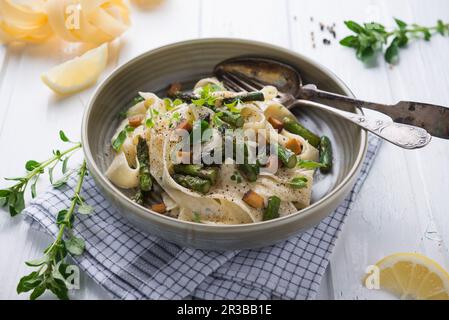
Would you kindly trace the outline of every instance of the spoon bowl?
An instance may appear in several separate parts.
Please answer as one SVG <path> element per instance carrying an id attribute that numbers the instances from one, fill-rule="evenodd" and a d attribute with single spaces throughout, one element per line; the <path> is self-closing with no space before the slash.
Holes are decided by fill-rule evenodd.
<path id="1" fill-rule="evenodd" d="M 228 59 L 215 66 L 214 73 L 219 77 L 226 74 L 236 74 L 259 82 L 264 85 L 270 85 L 275 87 L 283 93 L 290 94 L 295 98 L 299 93 L 299 91 L 302 86 L 302 79 L 299 72 L 292 67 L 279 61 L 258 57 L 240 57 Z"/>

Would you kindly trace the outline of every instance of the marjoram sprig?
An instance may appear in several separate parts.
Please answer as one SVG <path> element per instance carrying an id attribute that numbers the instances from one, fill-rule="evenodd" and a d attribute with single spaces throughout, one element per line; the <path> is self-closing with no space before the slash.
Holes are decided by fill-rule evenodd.
<path id="1" fill-rule="evenodd" d="M 87 204 L 81 194 L 82 185 L 85 177 L 88 173 L 85 160 L 79 168 L 69 169 L 68 162 L 71 156 L 82 147 L 81 143 L 69 140 L 64 132 L 60 130 L 59 137 L 64 142 L 73 145 L 64 151 L 54 150 L 51 158 L 41 162 L 31 160 L 27 161 L 25 167 L 27 174 L 22 177 L 6 179 L 17 183 L 6 189 L 0 190 L 0 207 L 8 207 L 11 216 L 15 216 L 22 212 L 25 206 L 24 195 L 29 184 L 33 199 L 36 195 L 36 183 L 39 177 L 47 170 L 52 187 L 59 188 L 66 185 L 70 176 L 77 172 L 78 179 L 69 208 L 59 211 L 56 218 L 56 223 L 59 228 L 56 238 L 50 246 L 45 250 L 42 258 L 26 262 L 27 265 L 38 269 L 21 278 L 17 287 L 17 292 L 20 293 L 32 291 L 29 298 L 33 300 L 41 296 L 48 289 L 60 299 L 68 299 L 68 291 L 75 279 L 77 267 L 67 263 L 66 258 L 68 253 L 75 255 L 81 255 L 85 248 L 84 240 L 75 236 L 72 229 L 75 218 L 75 211 L 80 214 L 89 214 L 93 212 L 93 208 Z M 61 165 L 62 177 L 55 181 L 53 175 L 55 168 Z"/>
<path id="2" fill-rule="evenodd" d="M 56 238 L 52 244 L 45 250 L 42 258 L 36 260 L 25 262 L 28 266 L 37 268 L 38 269 L 21 278 L 17 287 L 17 293 L 22 293 L 31 291 L 30 300 L 36 299 L 43 294 L 46 290 L 50 291 L 60 299 L 65 300 L 69 299 L 68 294 L 68 290 L 72 284 L 72 276 L 76 276 L 76 267 L 71 265 L 66 262 L 66 257 L 68 253 L 75 255 L 81 255 L 85 248 L 85 244 L 84 240 L 73 235 L 72 229 L 75 217 L 75 211 L 77 207 L 79 213 L 89 213 L 93 210 L 86 210 L 87 206 L 80 194 L 84 179 L 87 174 L 86 162 L 84 160 L 78 171 L 78 179 L 70 205 L 68 209 L 62 210 L 57 215 L 56 222 L 59 228 Z M 84 207 L 84 212 L 79 211 Z"/>
<path id="3" fill-rule="evenodd" d="M 384 51 L 384 57 L 387 62 L 392 64 L 398 61 L 399 57 L 399 51 L 407 45 L 412 38 L 422 38 L 426 41 L 430 41 L 433 35 L 437 33 L 443 36 L 449 36 L 449 24 L 442 21 L 438 20 L 436 25 L 432 27 L 427 27 L 416 24 L 409 24 L 399 19 L 394 18 L 397 27 L 389 31 L 382 24 L 374 22 L 361 24 L 351 20 L 345 21 L 345 25 L 356 34 L 345 37 L 340 42 L 341 45 L 355 49 L 357 58 L 364 61 L 374 56 L 378 53 Z"/>

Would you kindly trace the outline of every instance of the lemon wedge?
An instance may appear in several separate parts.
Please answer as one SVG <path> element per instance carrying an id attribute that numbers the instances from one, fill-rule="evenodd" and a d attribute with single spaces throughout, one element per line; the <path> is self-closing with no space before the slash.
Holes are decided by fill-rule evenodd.
<path id="1" fill-rule="evenodd" d="M 449 300 L 449 274 L 435 261 L 420 254 L 412 253 L 398 253 L 386 257 L 377 262 L 376 265 L 379 269 L 380 273 L 380 281 L 379 283 L 381 288 L 394 294 L 403 299 L 447 300 Z"/>
<path id="2" fill-rule="evenodd" d="M 85 53 L 81 56 L 65 62 L 53 68 L 41 76 L 43 82 L 50 88 L 57 93 L 63 95 L 71 94 L 77 92 L 94 84 L 106 67 L 108 58 L 108 46 L 106 43 Z"/>

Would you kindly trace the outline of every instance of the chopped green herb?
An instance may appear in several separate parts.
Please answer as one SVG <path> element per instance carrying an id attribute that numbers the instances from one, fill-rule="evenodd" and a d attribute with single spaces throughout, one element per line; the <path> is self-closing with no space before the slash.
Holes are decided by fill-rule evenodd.
<path id="1" fill-rule="evenodd" d="M 155 124 L 154 123 L 153 119 L 152 118 L 148 118 L 147 120 L 146 118 L 145 125 L 148 128 L 153 128 Z"/>
<path id="2" fill-rule="evenodd" d="M 199 213 L 197 212 L 193 212 L 193 222 L 199 223 L 203 223 L 201 221 L 201 217 Z"/>
<path id="3" fill-rule="evenodd" d="M 212 107 L 214 106 L 217 99 L 217 98 L 211 95 L 211 93 L 217 91 L 212 85 L 208 84 L 202 88 L 199 99 L 194 99 L 193 98 L 192 103 L 198 106 L 207 106 Z"/>
<path id="4" fill-rule="evenodd" d="M 233 113 L 240 113 L 241 110 L 235 107 L 241 103 L 241 100 L 237 99 L 229 103 L 225 103 L 224 105 Z"/>
<path id="5" fill-rule="evenodd" d="M 114 141 L 113 140 L 112 146 L 115 151 L 118 152 L 120 151 L 121 147 L 125 141 L 127 137 L 127 132 L 126 130 L 122 130 L 118 135 Z"/>
<path id="6" fill-rule="evenodd" d="M 324 167 L 324 165 L 318 162 L 313 161 L 309 160 L 304 160 L 300 159 L 297 165 L 297 166 L 304 169 L 308 169 L 313 170 L 315 169 Z"/>
<path id="7" fill-rule="evenodd" d="M 164 105 L 167 111 L 169 111 L 174 108 L 173 107 L 172 100 L 170 98 L 165 98 L 163 99 Z"/>
<path id="8" fill-rule="evenodd" d="M 301 176 L 300 177 L 296 177 L 292 179 L 289 183 L 290 186 L 295 189 L 299 189 L 307 187 L 308 178 Z"/>
<path id="9" fill-rule="evenodd" d="M 169 111 L 173 109 L 175 107 L 183 103 L 183 101 L 181 99 L 177 98 L 173 101 L 169 98 L 164 98 L 163 100 L 166 110 Z"/>
<path id="10" fill-rule="evenodd" d="M 120 131 L 118 135 L 114 141 L 113 140 L 112 146 L 115 151 L 119 152 L 128 135 L 128 133 L 130 133 L 134 132 L 135 128 L 131 127 L 130 125 L 126 125 L 122 131 Z"/>
<path id="11" fill-rule="evenodd" d="M 130 133 L 134 132 L 135 128 L 130 126 L 131 125 L 126 125 L 124 131 L 125 129 L 126 133 Z"/>
<path id="12" fill-rule="evenodd" d="M 180 121 L 181 117 L 180 113 L 178 112 L 174 112 L 171 118 L 171 121 L 178 122 Z"/>

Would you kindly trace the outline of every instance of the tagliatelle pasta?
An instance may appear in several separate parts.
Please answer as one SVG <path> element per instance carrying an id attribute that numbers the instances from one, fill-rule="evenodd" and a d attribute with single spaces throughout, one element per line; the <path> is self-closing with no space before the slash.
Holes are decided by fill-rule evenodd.
<path id="1" fill-rule="evenodd" d="M 119 36 L 128 28 L 129 24 L 128 8 L 122 0 L 48 0 L 46 5 L 49 22 L 55 34 L 67 41 L 78 42 L 101 43 L 110 41 Z M 78 11 L 74 11 L 76 7 Z"/>
<path id="2" fill-rule="evenodd" d="M 32 1 L 28 4 L 18 4 L 10 0 L 0 0 L 0 42 L 4 43 L 8 43 L 16 41 L 24 42 L 37 43 L 45 41 L 54 34 L 53 33 L 49 25 L 47 15 L 45 9 L 45 3 L 42 1 Z"/>
<path id="3" fill-rule="evenodd" d="M 16 41 L 21 42 L 40 43 L 55 35 L 67 41 L 74 42 L 84 42 L 98 44 L 111 41 L 125 32 L 130 24 L 128 7 L 123 0 L 39 0 L 31 1 L 27 4 L 18 4 L 10 0 L 0 0 L 0 42 L 7 43 Z"/>
<path id="4" fill-rule="evenodd" d="M 270 121 L 294 117 L 289 111 L 275 100 L 278 91 L 273 87 L 267 87 L 259 92 L 248 93 L 227 91 L 214 77 L 201 80 L 196 84 L 192 93 L 180 93 L 169 99 L 161 99 L 154 94 L 141 92 L 127 112 L 128 119 L 122 121 L 111 141 L 117 154 L 105 175 L 118 187 L 136 190 L 135 201 L 150 208 L 155 204 L 149 202 L 151 191 L 140 189 L 143 180 L 148 187 L 148 178 L 163 189 L 160 206 L 166 208 L 165 214 L 178 219 L 209 224 L 238 224 L 253 223 L 288 215 L 310 205 L 314 171 L 318 166 L 319 151 L 303 137 L 281 128 L 274 129 Z M 141 156 L 139 149 L 142 144 L 148 149 L 147 159 Z M 288 148 L 293 140 L 299 148 L 294 152 Z M 143 118 L 139 124 L 129 120 L 137 115 Z M 238 130 L 245 134 L 240 139 Z M 251 161 L 253 153 L 256 157 Z M 308 166 L 303 166 L 304 160 Z"/>

